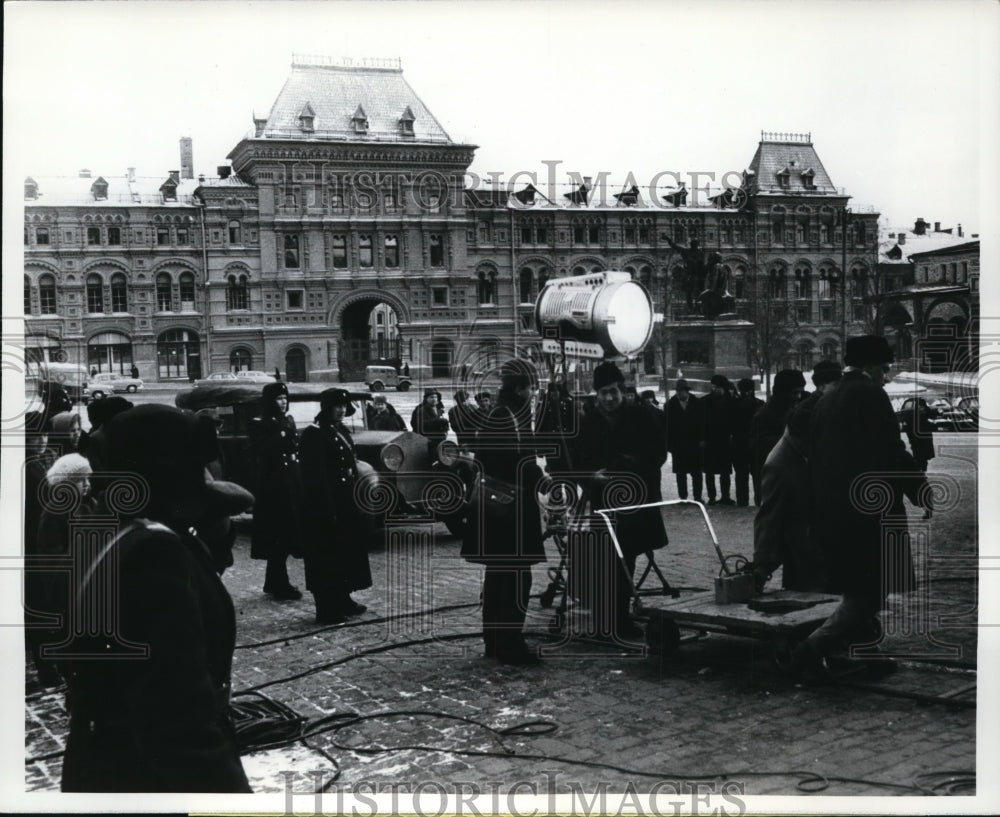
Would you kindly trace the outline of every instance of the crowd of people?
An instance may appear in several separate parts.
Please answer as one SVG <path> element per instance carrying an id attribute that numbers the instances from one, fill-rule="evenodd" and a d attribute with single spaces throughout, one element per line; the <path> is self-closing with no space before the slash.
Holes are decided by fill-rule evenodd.
<path id="1" fill-rule="evenodd" d="M 253 508 L 251 558 L 265 561 L 263 592 L 278 602 L 298 601 L 303 593 L 289 580 L 288 558 L 301 558 L 318 625 L 337 625 L 367 609 L 350 594 L 373 586 L 367 552 L 375 534 L 373 519 L 359 508 L 357 487 L 373 469 L 359 457 L 345 419 L 357 412 L 350 393 L 337 387 L 323 391 L 315 421 L 300 431 L 289 413 L 289 387 L 280 381 L 264 386 L 258 414 L 249 425 L 252 493 L 223 479 L 217 415 L 109 398 L 88 405 L 90 430 L 83 432 L 78 414 L 50 393 L 45 410 L 28 415 L 26 430 L 25 515 L 27 643 L 43 683 L 67 682 L 71 725 L 62 781 L 66 791 L 249 791 L 227 710 L 235 623 L 233 604 L 219 577 L 233 562 L 231 516 Z M 870 637 L 887 593 L 912 589 L 913 573 L 905 537 L 885 553 L 879 518 L 858 506 L 855 481 L 869 474 L 887 478 L 896 514 L 904 497 L 930 507 L 925 488 L 928 452 L 918 416 L 912 421 L 910 454 L 882 385 L 892 357 L 884 338 L 850 338 L 844 363 L 822 361 L 810 373 L 815 390 L 806 397 L 803 372 L 781 370 L 766 402 L 757 398 L 754 380 L 712 376 L 709 393 L 698 397 L 681 377 L 663 408 L 653 391 L 638 392 L 614 362 L 603 362 L 593 371 L 592 396 L 580 397 L 554 378 L 540 394 L 538 371 L 531 362 L 515 358 L 501 365 L 498 391 L 457 391 L 447 412 L 438 389 L 428 388 L 410 418 L 412 430 L 427 438 L 432 460 L 450 430 L 461 446 L 475 452 L 476 477 L 469 481 L 460 557 L 483 567 L 482 636 L 486 658 L 517 666 L 540 661 L 523 634 L 534 566 L 546 560 L 540 498 L 559 482 L 590 508 L 657 503 L 661 498 L 661 471 L 670 457 L 679 497 L 718 506 L 755 506 L 753 571 L 759 590 L 781 566 L 784 588 L 843 594 L 838 611 L 795 650 L 796 671 L 820 672 L 831 650 Z M 588 603 L 607 636 L 624 640 L 643 637 L 629 613 L 636 557 L 666 546 L 669 539 L 658 507 L 615 513 L 617 554 L 607 547 L 594 557 L 602 585 Z M 380 393 L 366 406 L 368 429 L 406 431 L 406 422 Z M 77 554 L 90 519 L 106 521 L 110 513 L 117 521 L 82 567 Z M 78 616 L 103 609 L 94 594 L 115 592 L 114 621 L 79 621 Z M 149 647 L 143 661 L 98 661 L 125 645 Z M 111 563 L 116 579 L 113 590 L 100 580 Z M 131 481 L 127 500 L 118 489 L 122 476 Z M 628 502 L 615 501 L 626 484 Z"/>

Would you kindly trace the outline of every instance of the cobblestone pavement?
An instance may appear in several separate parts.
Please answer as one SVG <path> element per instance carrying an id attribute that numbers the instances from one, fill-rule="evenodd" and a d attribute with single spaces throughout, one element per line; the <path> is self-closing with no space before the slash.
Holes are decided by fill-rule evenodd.
<path id="1" fill-rule="evenodd" d="M 934 515 L 918 567 L 925 625 L 933 634 L 894 627 L 906 611 L 897 599 L 886 617 L 887 647 L 908 654 L 897 673 L 877 682 L 853 675 L 834 687 L 795 684 L 773 667 L 768 642 L 717 635 L 689 642 L 665 659 L 635 649 L 549 632 L 554 615 L 533 598 L 528 618 L 528 641 L 550 651 L 538 667 L 502 666 L 482 657 L 478 606 L 481 572 L 458 557 L 459 543 L 438 524 L 409 524 L 371 554 L 375 587 L 354 596 L 369 606 L 368 613 L 337 628 L 315 626 L 311 598 L 281 604 L 262 595 L 263 563 L 250 561 L 246 536 L 236 544 L 236 565 L 223 576 L 236 604 L 239 642 L 234 664 L 234 690 L 258 690 L 308 719 L 354 714 L 304 742 L 244 758 L 255 792 L 284 792 L 283 770 L 300 772 L 295 789 L 310 790 L 309 772 L 322 769 L 332 780 L 335 759 L 342 784 L 474 784 L 534 782 L 542 792 L 598 789 L 647 791 L 657 782 L 708 778 L 739 781 L 747 794 L 802 794 L 811 788 L 827 795 L 906 795 L 934 785 L 936 771 L 975 770 L 975 686 L 976 526 L 974 437 L 944 435 L 930 472 L 952 475 L 963 493 L 957 505 Z M 671 582 L 682 588 L 710 588 L 719 566 L 699 515 L 689 507 L 668 512 L 669 546 L 656 557 Z M 26 757 L 39 758 L 62 750 L 67 726 L 61 690 L 42 691 L 29 665 L 26 681 Z M 725 552 L 752 555 L 752 508 L 718 507 L 709 509 Z M 29 791 L 58 791 L 61 759 L 55 757 L 26 764 L 25 785 Z M 535 568 L 532 592 L 537 597 L 560 557 L 549 539 L 549 562 Z M 301 562 L 289 560 L 293 581 L 303 587 Z M 569 616 L 571 630 L 587 622 L 585 610 Z M 666 468 L 663 483 L 667 499 L 676 496 Z M 957 645 L 958 655 L 942 654 L 940 643 Z M 921 526 L 920 512 L 910 509 L 910 523 Z"/>

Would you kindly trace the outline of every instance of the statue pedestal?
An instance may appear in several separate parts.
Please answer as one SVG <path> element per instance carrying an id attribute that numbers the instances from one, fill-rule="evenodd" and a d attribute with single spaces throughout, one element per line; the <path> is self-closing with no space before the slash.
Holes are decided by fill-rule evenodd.
<path id="1" fill-rule="evenodd" d="M 695 391 L 709 391 L 708 382 L 713 374 L 721 374 L 733 381 L 752 376 L 751 356 L 753 323 L 739 318 L 725 319 L 725 315 L 713 321 L 694 316 L 668 324 L 671 355 L 674 364 L 665 373 L 671 388 L 679 370 Z"/>

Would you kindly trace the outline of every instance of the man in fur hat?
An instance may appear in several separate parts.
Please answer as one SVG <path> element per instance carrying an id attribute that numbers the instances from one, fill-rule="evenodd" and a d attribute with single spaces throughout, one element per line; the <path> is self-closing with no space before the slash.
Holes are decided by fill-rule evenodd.
<path id="1" fill-rule="evenodd" d="M 424 393 L 422 402 L 415 407 L 411 417 L 411 427 L 413 431 L 428 439 L 428 452 L 431 463 L 437 459 L 437 449 L 440 442 L 446 439 L 449 425 L 442 402 L 440 392 L 433 388 L 426 388 Z"/>
<path id="2" fill-rule="evenodd" d="M 833 385 L 817 400 L 808 426 L 806 450 L 812 496 L 809 533 L 825 559 L 833 585 L 843 593 L 842 603 L 826 622 L 795 649 L 796 666 L 807 673 L 826 674 L 825 656 L 848 645 L 875 644 L 877 637 L 876 617 L 888 593 L 912 590 L 915 583 L 907 533 L 884 538 L 885 517 L 893 517 L 895 527 L 903 519 L 902 492 L 914 502 L 927 493 L 922 491 L 925 480 L 901 440 L 899 425 L 883 386 L 894 355 L 883 336 L 849 337 L 845 351 L 846 370 L 841 380 Z M 871 496 L 890 498 L 885 508 L 871 507 Z"/>

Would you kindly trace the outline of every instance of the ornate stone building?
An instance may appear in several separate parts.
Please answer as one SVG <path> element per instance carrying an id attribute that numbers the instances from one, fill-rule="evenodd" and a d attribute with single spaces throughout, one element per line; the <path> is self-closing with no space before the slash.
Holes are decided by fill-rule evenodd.
<path id="1" fill-rule="evenodd" d="M 237 144 L 216 176 L 187 179 L 175 172 L 159 180 L 124 177 L 25 180 L 25 303 L 30 339 L 40 357 L 59 347 L 81 355 L 88 367 L 118 370 L 136 364 L 145 379 L 175 379 L 227 369 L 281 369 L 289 379 L 360 379 L 364 364 L 382 359 L 425 366 L 435 376 L 485 368 L 505 344 L 537 350 L 532 304 L 547 278 L 603 269 L 626 269 L 645 284 L 667 320 L 639 367 L 648 374 L 695 362 L 696 353 L 672 343 L 670 327 L 688 312 L 676 285 L 683 263 L 677 248 L 697 239 L 706 253 L 717 253 L 740 317 L 754 322 L 746 363 L 758 368 L 808 367 L 821 358 L 839 356 L 844 336 L 867 331 L 867 301 L 877 276 L 877 213 L 850 213 L 846 193 L 833 185 L 808 135 L 764 134 L 738 188 L 725 190 L 628 188 L 599 184 L 466 187 L 475 146 L 454 143 L 406 81 L 397 61 L 344 65 L 324 59 L 295 57 L 289 77 L 269 113 Z M 377 315 L 386 313 L 395 331 L 378 334 Z M 181 148 L 189 169 L 191 144 Z"/>

